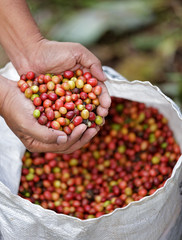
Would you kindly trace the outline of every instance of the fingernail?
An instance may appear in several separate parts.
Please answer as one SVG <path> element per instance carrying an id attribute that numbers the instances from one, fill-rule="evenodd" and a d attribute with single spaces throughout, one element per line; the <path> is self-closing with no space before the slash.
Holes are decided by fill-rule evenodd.
<path id="1" fill-rule="evenodd" d="M 67 137 L 65 136 L 58 136 L 57 140 L 57 144 L 66 143 L 67 139 Z"/>

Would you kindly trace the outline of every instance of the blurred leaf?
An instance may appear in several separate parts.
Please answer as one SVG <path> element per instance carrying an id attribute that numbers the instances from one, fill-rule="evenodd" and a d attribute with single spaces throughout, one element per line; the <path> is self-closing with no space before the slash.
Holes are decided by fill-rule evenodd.
<path id="1" fill-rule="evenodd" d="M 178 72 L 175 72 L 171 73 L 167 73 L 166 76 L 168 81 L 171 82 L 176 82 L 177 83 L 182 82 L 182 74 Z"/>
<path id="2" fill-rule="evenodd" d="M 177 97 L 178 91 L 178 84 L 170 83 L 166 83 L 164 84 L 160 84 L 159 86 L 162 91 L 168 96 L 170 96 L 174 98 L 176 95 Z"/>
<path id="3" fill-rule="evenodd" d="M 177 48 L 177 46 L 174 40 L 175 39 L 166 39 L 160 43 L 157 49 L 160 54 L 165 58 L 169 58 L 173 57 Z"/>
<path id="4" fill-rule="evenodd" d="M 166 74 L 167 82 L 164 83 L 159 85 L 160 89 L 167 95 L 171 97 L 172 99 L 176 99 L 174 100 L 179 103 L 181 102 L 182 104 L 182 74 L 178 72 L 171 72 Z"/>
<path id="5" fill-rule="evenodd" d="M 156 49 L 160 55 L 161 55 L 165 58 L 173 57 L 179 45 L 181 45 L 182 33 L 181 29 L 177 30 L 179 31 L 175 31 L 168 35 L 169 36 L 163 37 L 163 39 L 157 47 L 157 49 Z"/>
<path id="6" fill-rule="evenodd" d="M 92 8 L 87 10 L 78 11 L 75 15 L 71 16 L 68 20 L 63 23 L 61 22 L 57 23 L 50 32 L 49 35 L 53 39 L 64 41 L 68 41 L 79 42 L 86 45 L 91 44 L 99 40 L 106 32 L 110 31 L 116 34 L 119 34 L 140 28 L 149 24 L 154 20 L 154 17 L 151 9 L 147 3 L 137 0 L 139 1 L 121 2 L 116 1 L 99 3 Z"/>
<path id="7" fill-rule="evenodd" d="M 116 70 L 119 72 L 129 80 L 133 80 L 150 81 L 154 83 L 158 80 L 158 76 L 159 76 L 161 71 L 162 65 L 160 58 L 154 55 L 153 56 L 146 54 L 132 54 L 124 59 L 121 63 L 117 65 Z"/>
<path id="8" fill-rule="evenodd" d="M 143 35 L 139 34 L 141 35 L 132 38 L 131 42 L 134 47 L 141 50 L 151 50 L 155 48 L 156 48 L 156 47 L 161 41 L 163 37 L 164 36 L 148 34 L 149 35 Z"/>
<path id="9" fill-rule="evenodd" d="M 177 44 L 175 43 L 182 38 L 182 33 L 181 29 L 178 28 L 174 29 L 176 28 L 169 29 L 169 27 L 166 23 L 166 25 L 161 25 L 163 26 L 158 25 L 154 31 L 152 32 L 141 33 L 136 35 L 131 38 L 131 42 L 135 48 L 142 50 L 155 50 L 155 48 L 159 47 L 163 52 L 167 52 L 171 51 L 171 46 L 173 50 L 175 48 L 171 45 Z M 155 31 L 156 29 L 156 33 Z"/>

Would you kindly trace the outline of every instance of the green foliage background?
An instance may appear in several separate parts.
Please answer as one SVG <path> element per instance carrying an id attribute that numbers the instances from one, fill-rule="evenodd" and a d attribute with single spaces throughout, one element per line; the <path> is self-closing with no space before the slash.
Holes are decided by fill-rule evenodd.
<path id="1" fill-rule="evenodd" d="M 146 8 L 150 11 L 153 17 L 150 22 L 143 26 L 136 26 L 131 30 L 131 26 L 127 28 L 127 21 L 124 32 L 118 28 L 119 22 L 111 16 L 110 19 L 116 27 L 112 27 L 101 25 L 99 34 L 94 32 L 91 34 L 97 34 L 96 40 L 83 44 L 90 50 L 101 60 L 103 65 L 107 65 L 112 67 L 131 81 L 135 79 L 146 81 L 150 81 L 154 84 L 159 86 L 169 97 L 173 98 L 178 105 L 182 106 L 182 17 L 182 2 L 179 0 L 154 0 L 150 1 L 144 0 L 132 0 L 128 1 L 122 0 L 115 1 L 103 0 L 54 0 L 50 1 L 46 0 L 27 0 L 28 4 L 34 17 L 42 32 L 47 38 L 61 41 L 61 37 L 55 37 L 61 27 L 69 27 L 68 23 L 75 15 L 82 23 L 85 20 L 81 17 L 84 12 L 95 11 L 98 9 L 105 11 L 104 5 L 110 6 L 112 9 L 117 3 L 121 3 L 121 13 L 123 4 L 123 8 L 125 3 L 132 5 L 139 1 L 141 7 Z M 2 67 L 8 60 L 2 48 L 0 48 L 0 67 Z M 130 20 L 132 17 L 130 12 L 125 12 L 124 20 Z M 95 18 L 93 22 L 94 27 L 103 19 Z M 77 34 L 83 30 L 78 26 Z M 120 21 L 123 25 L 122 15 Z M 137 13 L 139 18 L 141 13 Z M 146 21 L 149 19 L 146 16 Z"/>

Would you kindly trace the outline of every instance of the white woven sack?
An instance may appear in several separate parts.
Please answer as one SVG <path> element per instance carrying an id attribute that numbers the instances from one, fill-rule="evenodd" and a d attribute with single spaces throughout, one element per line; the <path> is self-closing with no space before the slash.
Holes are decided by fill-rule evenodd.
<path id="1" fill-rule="evenodd" d="M 171 178 L 167 180 L 164 187 L 158 190 L 151 196 L 146 197 L 137 202 L 133 202 L 124 208 L 118 209 L 111 213 L 95 219 L 82 220 L 62 214 L 58 214 L 53 211 L 44 209 L 16 195 L 17 194 L 21 171 L 21 160 L 25 147 L 6 125 L 2 117 L 0 120 L 0 223 L 1 239 L 6 240 L 104 240 L 180 240 L 182 233 L 182 156 L 178 161 L 173 171 Z M 108 76 L 107 86 L 110 94 L 113 96 L 126 98 L 132 100 L 143 102 L 149 106 L 153 106 L 157 108 L 169 119 L 169 123 L 182 150 L 182 116 L 178 108 L 175 103 L 163 94 L 157 87 L 153 86 L 148 82 L 142 82 L 138 81 L 128 82 L 112 69 L 104 66 L 104 70 Z M 18 76 L 12 65 L 8 64 L 0 73 L 10 79 L 18 80 Z"/>

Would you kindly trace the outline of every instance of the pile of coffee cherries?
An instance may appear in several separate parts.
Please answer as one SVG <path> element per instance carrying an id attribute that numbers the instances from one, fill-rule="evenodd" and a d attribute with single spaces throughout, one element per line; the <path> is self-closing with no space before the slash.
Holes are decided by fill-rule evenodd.
<path id="1" fill-rule="evenodd" d="M 115 209 L 124 207 L 133 201 L 137 201 L 146 196 L 153 194 L 158 188 L 162 187 L 167 179 L 171 176 L 172 170 L 177 161 L 180 156 L 180 149 L 174 138 L 173 134 L 168 125 L 167 119 L 155 108 L 145 106 L 145 104 L 118 98 L 112 98 L 112 105 L 105 124 L 97 135 L 87 145 L 71 154 L 39 153 L 32 153 L 26 152 L 23 158 L 23 164 L 21 182 L 19 189 L 19 195 L 29 200 L 33 203 L 38 204 L 47 209 L 51 209 L 57 212 L 73 216 L 82 219 L 94 218 L 111 212 Z"/>
<path id="2" fill-rule="evenodd" d="M 100 87 L 96 78 L 92 77 L 91 73 L 87 72 L 85 73 L 80 69 L 78 69 L 74 72 L 69 70 L 64 72 L 63 75 L 55 75 L 47 74 L 36 77 L 33 72 L 29 72 L 26 74 L 21 75 L 20 79 L 18 82 L 18 86 L 25 95 L 25 97 L 31 99 L 35 107 L 36 107 L 32 115 L 39 120 L 38 121 L 41 125 L 45 125 L 50 128 L 63 131 L 68 135 L 73 131 L 74 127 L 80 125 L 78 124 L 85 123 L 89 127 L 96 127 L 96 125 L 101 125 L 103 122 L 102 116 L 96 115 L 96 110 L 100 103 L 98 97 L 102 91 L 101 85 Z"/>

